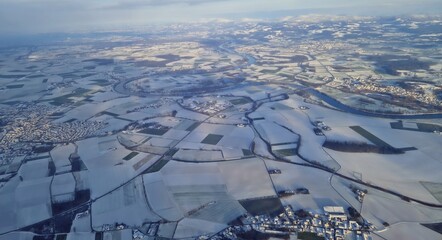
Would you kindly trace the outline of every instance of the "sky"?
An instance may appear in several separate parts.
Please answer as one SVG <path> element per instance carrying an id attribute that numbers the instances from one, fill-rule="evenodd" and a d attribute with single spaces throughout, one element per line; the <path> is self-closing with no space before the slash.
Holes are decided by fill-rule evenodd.
<path id="1" fill-rule="evenodd" d="M 106 30 L 112 30 L 112 28 L 123 28 L 127 26 L 138 26 L 158 23 L 200 21 L 205 19 L 228 18 L 258 18 L 281 17 L 293 15 L 314 14 L 378 15 L 427 14 L 442 14 L 442 0 L 420 0 L 416 1 L 404 0 L 281 0 L 0 0 L 0 34 L 16 34 L 83 31 Z"/>

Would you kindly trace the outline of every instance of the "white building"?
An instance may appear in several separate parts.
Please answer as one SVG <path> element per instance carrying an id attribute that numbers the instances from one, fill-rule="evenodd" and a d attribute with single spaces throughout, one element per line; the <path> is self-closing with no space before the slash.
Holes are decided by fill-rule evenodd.
<path id="1" fill-rule="evenodd" d="M 339 206 L 326 206 L 323 208 L 326 215 L 327 217 L 328 215 L 329 220 L 334 219 L 342 219 L 340 220 L 345 221 L 347 220 L 347 216 L 345 212 L 343 207 Z"/>

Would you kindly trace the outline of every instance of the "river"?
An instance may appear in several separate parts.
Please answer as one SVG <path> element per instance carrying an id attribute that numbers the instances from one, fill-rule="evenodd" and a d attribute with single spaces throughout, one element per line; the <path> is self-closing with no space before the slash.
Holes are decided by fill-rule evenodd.
<path id="1" fill-rule="evenodd" d="M 386 114 L 382 113 L 368 112 L 354 108 L 344 104 L 333 98 L 323 93 L 311 88 L 305 88 L 306 91 L 315 96 L 319 98 L 328 104 L 342 111 L 354 114 L 372 117 L 376 117 L 396 119 L 435 119 L 442 118 L 442 113 L 428 114 Z"/>

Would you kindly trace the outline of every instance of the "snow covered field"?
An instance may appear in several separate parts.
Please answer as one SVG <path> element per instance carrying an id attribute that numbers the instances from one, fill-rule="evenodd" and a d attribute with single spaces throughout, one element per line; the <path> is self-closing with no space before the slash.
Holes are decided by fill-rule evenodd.
<path id="1" fill-rule="evenodd" d="M 143 182 L 141 177 L 137 177 L 132 181 L 113 192 L 99 199 L 92 204 L 93 211 L 92 212 L 92 227 L 96 230 L 101 230 L 101 226 L 105 224 L 112 224 L 115 222 L 123 222 L 130 226 L 140 226 L 145 222 L 155 222 L 161 220 L 161 218 L 153 212 L 150 208 L 146 198 Z"/>
<path id="2" fill-rule="evenodd" d="M 424 239 L 422 240 L 431 239 L 440 239 L 440 234 L 423 226 L 419 223 L 411 222 L 404 222 L 391 225 L 387 230 L 377 233 L 384 239 Z M 375 236 L 373 239 L 377 239 Z"/>
<path id="3" fill-rule="evenodd" d="M 274 190 L 265 165 L 264 164 L 263 160 L 256 158 L 246 159 L 235 161 L 218 163 L 218 166 L 225 180 L 228 191 L 235 199 L 240 200 L 271 196 L 275 196 L 276 194 Z"/>
<path id="4" fill-rule="evenodd" d="M 277 169 L 281 170 L 281 174 L 272 174 L 270 175 L 277 191 L 290 190 L 295 190 L 298 188 L 305 188 L 309 190 L 310 194 L 297 194 L 281 198 L 282 204 L 291 204 L 294 210 L 303 209 L 310 211 L 316 211 L 323 208 L 325 206 L 342 206 L 347 207 L 348 203 L 335 191 L 329 183 L 329 181 L 331 174 L 314 168 L 304 167 L 295 165 L 288 163 L 278 162 L 266 160 L 266 163 L 269 169 Z"/>
<path id="5" fill-rule="evenodd" d="M 419 151 L 409 151 L 404 154 L 387 154 L 365 153 L 349 153 L 339 152 L 328 149 L 326 151 L 343 167 L 338 171 L 353 178 L 355 173 L 362 176 L 362 180 L 380 186 L 396 191 L 405 195 L 425 201 L 439 203 L 420 183 L 420 181 L 437 182 L 442 182 L 442 175 L 438 174 L 442 166 L 440 162 L 431 158 Z"/>
<path id="6" fill-rule="evenodd" d="M 68 172 L 71 171 L 72 165 L 71 167 L 71 163 L 69 160 L 69 156 L 76 151 L 76 146 L 73 144 L 67 144 L 69 145 L 65 145 L 59 146 L 55 148 L 50 152 L 51 156 L 56 168 L 56 173 Z"/>

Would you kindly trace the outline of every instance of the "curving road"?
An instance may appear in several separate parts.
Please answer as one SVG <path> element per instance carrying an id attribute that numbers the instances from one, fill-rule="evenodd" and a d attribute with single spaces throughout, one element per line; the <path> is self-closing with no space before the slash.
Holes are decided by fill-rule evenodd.
<path id="1" fill-rule="evenodd" d="M 398 197 L 407 202 L 411 201 L 430 207 L 438 208 L 442 208 L 442 204 L 438 204 L 427 202 L 414 198 L 401 194 L 393 190 L 387 189 L 379 186 L 364 182 L 360 180 L 352 178 L 337 172 L 337 171 L 321 165 L 307 159 L 298 153 L 296 154 L 307 163 L 300 163 L 290 162 L 286 160 L 280 158 L 273 153 L 271 148 L 271 144 L 261 136 L 261 134 L 256 129 L 253 124 L 253 120 L 248 116 L 261 106 L 264 102 L 257 104 L 254 100 L 254 104 L 251 110 L 244 115 L 250 121 L 250 125 L 257 134 L 262 141 L 266 144 L 268 152 L 272 155 L 273 159 L 260 156 L 266 159 L 297 165 L 319 169 L 328 172 L 332 174 L 332 176 L 337 176 L 356 183 L 372 188 L 376 189 L 381 191 Z"/>

